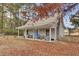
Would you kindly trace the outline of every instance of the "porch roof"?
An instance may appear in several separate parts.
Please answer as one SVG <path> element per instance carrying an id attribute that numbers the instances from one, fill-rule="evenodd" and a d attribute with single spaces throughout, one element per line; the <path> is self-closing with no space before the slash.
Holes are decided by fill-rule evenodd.
<path id="1" fill-rule="evenodd" d="M 46 19 L 44 17 L 41 21 L 40 18 L 37 22 L 33 23 L 30 19 L 25 25 L 21 26 L 15 28 L 18 29 L 22 29 L 20 30 L 25 29 L 35 29 L 39 28 L 37 29 L 42 28 L 51 28 L 49 27 L 54 28 L 55 28 L 58 21 L 59 14 L 57 13 L 56 12 L 52 18 L 52 16 Z"/>

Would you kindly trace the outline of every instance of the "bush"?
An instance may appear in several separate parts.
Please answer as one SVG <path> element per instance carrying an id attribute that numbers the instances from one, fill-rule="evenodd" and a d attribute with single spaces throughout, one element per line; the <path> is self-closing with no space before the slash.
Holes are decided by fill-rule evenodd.
<path id="1" fill-rule="evenodd" d="M 14 29 L 15 30 L 11 29 L 5 29 L 2 31 L 6 34 L 4 35 L 18 35 L 18 30 Z M 21 29 L 19 34 L 22 35 L 23 35 L 23 31 Z"/>

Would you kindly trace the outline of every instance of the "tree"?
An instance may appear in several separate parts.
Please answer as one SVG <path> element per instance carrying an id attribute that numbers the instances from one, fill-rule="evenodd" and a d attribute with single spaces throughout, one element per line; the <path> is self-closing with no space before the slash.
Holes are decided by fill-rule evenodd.
<path id="1" fill-rule="evenodd" d="M 57 3 L 54 4 L 50 3 L 52 4 L 46 3 L 48 4 L 44 4 L 41 6 L 37 6 L 36 8 L 36 5 L 34 9 L 38 14 L 39 18 L 45 18 L 43 17 L 48 16 L 48 12 L 50 11 L 51 13 L 53 11 L 54 12 L 59 9 L 60 9 L 62 4 L 55 4 Z"/>
<path id="2" fill-rule="evenodd" d="M 1 25 L 1 32 L 3 32 L 3 23 L 4 11 L 4 6 L 5 5 L 1 4 L 0 9 L 1 19 L 0 17 Z"/>
<path id="3" fill-rule="evenodd" d="M 76 26 L 74 27 L 79 27 L 79 19 L 71 19 L 72 25 Z"/>

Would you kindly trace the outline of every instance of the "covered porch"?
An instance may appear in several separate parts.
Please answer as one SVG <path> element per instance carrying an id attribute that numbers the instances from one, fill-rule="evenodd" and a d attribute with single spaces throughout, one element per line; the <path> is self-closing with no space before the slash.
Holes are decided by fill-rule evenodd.
<path id="1" fill-rule="evenodd" d="M 57 30 L 58 32 L 57 28 L 58 24 L 57 26 L 58 21 L 57 23 L 54 22 L 46 25 L 44 25 L 37 27 L 32 27 L 34 26 L 30 27 L 27 28 L 25 26 L 24 29 L 18 29 L 18 39 L 19 37 L 19 30 L 24 30 L 24 38 L 26 39 L 30 38 L 28 39 L 37 40 L 43 40 L 51 42 L 52 40 L 55 41 L 56 41 L 57 37 Z"/>
<path id="2" fill-rule="evenodd" d="M 50 17 L 46 19 L 44 18 L 41 20 L 40 18 L 37 22 L 33 23 L 30 19 L 25 25 L 18 27 L 17 26 L 18 32 L 18 38 L 19 36 L 19 30 L 24 30 L 24 37 L 25 39 L 30 38 L 32 38 L 34 40 L 39 40 L 43 39 L 50 42 L 53 40 L 53 41 L 57 41 L 55 40 L 59 38 L 59 37 L 63 37 L 64 33 L 63 35 L 64 31 L 63 24 L 61 20 L 61 18 L 59 18 L 61 14 L 62 13 L 55 13 L 53 17 Z"/>
<path id="3" fill-rule="evenodd" d="M 28 39 L 37 40 L 45 40 L 51 42 L 53 40 L 54 42 L 57 38 L 57 29 L 55 28 L 48 28 L 46 29 L 37 29 L 29 30 L 25 29 L 24 32 L 24 38 L 26 39 L 30 38 Z"/>

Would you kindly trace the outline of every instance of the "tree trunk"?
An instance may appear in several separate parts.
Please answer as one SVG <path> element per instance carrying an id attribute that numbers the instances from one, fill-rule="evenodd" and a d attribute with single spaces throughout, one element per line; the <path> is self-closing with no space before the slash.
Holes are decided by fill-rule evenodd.
<path id="1" fill-rule="evenodd" d="M 1 28 L 1 32 L 3 32 L 3 3 L 2 5 L 2 19 L 1 20 L 2 24 Z"/>

